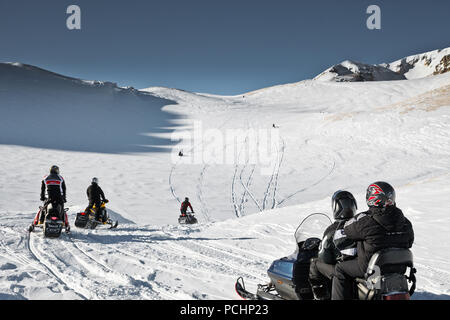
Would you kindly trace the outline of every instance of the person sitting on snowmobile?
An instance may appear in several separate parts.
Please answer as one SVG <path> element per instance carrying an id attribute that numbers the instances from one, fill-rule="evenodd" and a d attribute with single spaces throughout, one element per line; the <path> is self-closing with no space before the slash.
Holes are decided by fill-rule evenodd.
<path id="1" fill-rule="evenodd" d="M 66 203 L 66 186 L 65 182 L 63 178 L 59 173 L 59 166 L 53 165 L 50 170 L 50 174 L 44 177 L 41 184 L 41 189 L 40 200 L 44 202 L 43 210 L 39 211 L 40 217 L 35 220 L 35 226 L 39 220 L 40 225 L 44 222 L 45 216 L 42 212 L 47 210 L 45 210 L 50 203 L 54 204 L 55 207 L 59 207 L 60 216 L 60 220 L 64 220 L 66 231 L 70 230 L 70 228 L 68 220 L 67 215 L 64 210 L 64 203 Z M 47 199 L 45 196 L 47 192 Z"/>
<path id="2" fill-rule="evenodd" d="M 102 217 L 100 217 L 101 207 L 101 203 L 102 201 L 108 204 L 108 200 L 106 199 L 103 191 L 98 184 L 98 178 L 94 177 L 92 180 L 91 184 L 87 189 L 87 194 L 89 202 L 88 206 L 85 210 L 86 213 L 89 213 L 94 206 L 95 204 L 95 220 L 98 222 L 102 222 Z"/>
<path id="3" fill-rule="evenodd" d="M 188 207 L 190 208 L 192 213 L 194 213 L 194 211 L 191 204 L 190 205 L 189 198 L 186 197 L 184 202 L 182 203 L 180 208 L 181 216 L 185 216 L 187 211 Z"/>
<path id="4" fill-rule="evenodd" d="M 346 250 L 339 251 L 334 244 L 335 235 L 336 231 L 343 227 L 345 223 L 356 214 L 357 206 L 357 202 L 351 193 L 347 191 L 337 190 L 332 197 L 331 204 L 335 222 L 328 227 L 325 231 L 319 249 L 318 257 L 311 259 L 309 279 L 315 300 L 329 300 L 331 293 L 331 281 L 337 261 L 343 261 L 349 257 L 356 255 L 356 243 L 351 244 L 347 244 Z"/>
<path id="5" fill-rule="evenodd" d="M 357 258 L 346 261 L 340 262 L 336 264 L 334 276 L 332 282 L 332 300 L 348 300 L 353 299 L 354 278 L 364 278 L 368 265 L 370 259 L 374 253 L 382 249 L 389 248 L 403 248 L 407 249 L 411 248 L 414 241 L 414 234 L 411 222 L 405 217 L 400 209 L 396 207 L 395 196 L 395 190 L 389 183 L 379 181 L 372 184 L 367 188 L 366 197 L 366 202 L 369 208 L 366 212 L 360 213 L 345 223 L 343 231 L 340 240 L 341 244 L 347 239 L 357 242 Z M 336 242 L 335 243 L 339 250 L 340 244 Z"/>

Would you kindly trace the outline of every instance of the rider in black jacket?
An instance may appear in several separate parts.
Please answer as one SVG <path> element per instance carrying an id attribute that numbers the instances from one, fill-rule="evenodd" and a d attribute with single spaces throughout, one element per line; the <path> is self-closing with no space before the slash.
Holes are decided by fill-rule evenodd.
<path id="1" fill-rule="evenodd" d="M 356 254 L 356 243 L 352 246 L 348 244 L 344 252 L 340 252 L 336 247 L 333 241 L 336 231 L 343 227 L 344 223 L 349 219 L 353 217 L 357 209 L 357 204 L 355 199 L 350 192 L 340 190 L 335 192 L 332 198 L 332 204 L 333 216 L 336 221 L 325 230 L 320 246 L 318 257 L 311 260 L 309 278 L 315 300 L 326 300 L 330 299 L 331 289 L 331 282 L 334 272 L 335 264 L 339 261 Z"/>
<path id="2" fill-rule="evenodd" d="M 85 211 L 86 212 L 88 213 L 93 207 L 95 204 L 95 220 L 99 221 L 101 220 L 100 213 L 101 202 L 104 201 L 104 202 L 108 202 L 108 200 L 106 199 L 103 191 L 98 184 L 98 178 L 93 177 L 91 185 L 87 188 L 87 195 L 89 200 L 89 204 Z"/>
<path id="3" fill-rule="evenodd" d="M 65 182 L 63 178 L 59 173 L 59 166 L 53 165 L 50 170 L 50 174 L 44 177 L 41 183 L 41 187 L 40 200 L 44 202 L 43 206 L 38 212 L 35 218 L 31 227 L 33 230 L 36 225 L 44 223 L 45 217 L 45 213 L 47 210 L 49 204 L 51 203 L 58 209 L 60 217 L 59 218 L 64 221 L 65 228 L 68 233 L 70 230 L 70 226 L 68 220 L 67 215 L 64 210 L 64 203 L 66 203 L 66 186 Z"/>
<path id="4" fill-rule="evenodd" d="M 357 242 L 357 258 L 336 264 L 335 273 L 332 285 L 332 300 L 344 300 L 353 298 L 353 282 L 355 278 L 364 277 L 370 259 L 373 254 L 378 251 L 385 248 L 411 248 L 414 240 L 414 232 L 410 221 L 405 217 L 400 209 L 396 207 L 395 200 L 395 192 L 391 185 L 385 182 L 375 182 L 368 187 L 366 195 L 366 200 L 369 210 L 357 215 L 346 223 L 343 232 L 345 237 L 349 240 Z"/>

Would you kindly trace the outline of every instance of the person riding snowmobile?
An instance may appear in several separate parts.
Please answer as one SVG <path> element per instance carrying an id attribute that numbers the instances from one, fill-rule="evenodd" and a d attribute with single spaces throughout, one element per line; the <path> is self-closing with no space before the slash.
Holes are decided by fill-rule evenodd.
<path id="1" fill-rule="evenodd" d="M 189 198 L 186 197 L 184 202 L 182 203 L 180 208 L 181 216 L 185 216 L 187 211 L 188 207 L 190 208 L 192 213 L 194 212 L 194 211 L 191 204 L 190 205 Z"/>
<path id="2" fill-rule="evenodd" d="M 353 298 L 353 283 L 355 278 L 363 278 L 366 272 L 368 265 L 370 259 L 374 253 L 382 249 L 389 248 L 403 248 L 407 249 L 411 248 L 414 241 L 414 234 L 411 222 L 405 217 L 400 209 L 396 205 L 396 197 L 394 188 L 388 183 L 379 181 L 372 184 L 367 188 L 366 197 L 366 202 L 369 208 L 366 212 L 360 213 L 345 223 L 339 242 L 335 242 L 338 249 L 348 240 L 357 241 L 357 257 L 347 261 L 340 262 L 336 264 L 334 276 L 332 282 L 332 300 L 348 300 Z"/>
<path id="3" fill-rule="evenodd" d="M 41 213 L 45 210 L 51 202 L 54 206 L 59 208 L 60 220 L 64 220 L 66 231 L 70 231 L 70 228 L 68 220 L 67 215 L 64 210 L 64 203 L 66 203 L 66 186 L 65 182 L 63 178 L 60 174 L 59 167 L 55 165 L 53 165 L 50 170 L 50 174 L 44 177 L 41 184 L 41 189 L 40 200 L 44 202 L 43 209 L 38 212 L 39 217 L 36 217 L 34 225 L 35 225 L 39 222 L 41 225 L 44 221 L 45 215 Z M 47 199 L 46 196 L 46 192 L 47 194 Z"/>
<path id="4" fill-rule="evenodd" d="M 94 177 L 92 180 L 91 184 L 87 189 L 87 194 L 89 202 L 88 206 L 85 210 L 86 213 L 89 213 L 91 209 L 95 206 L 95 220 L 99 222 L 104 222 L 100 220 L 103 218 L 101 216 L 100 218 L 101 207 L 101 203 L 102 201 L 108 204 L 108 200 L 106 199 L 103 191 L 98 184 L 98 178 Z"/>
<path id="5" fill-rule="evenodd" d="M 342 228 L 346 222 L 355 215 L 357 208 L 357 202 L 351 193 L 347 191 L 339 190 L 332 195 L 331 205 L 335 222 L 328 227 L 325 231 L 319 249 L 318 257 L 311 259 L 309 279 L 315 300 L 329 300 L 331 295 L 331 280 L 333 276 L 336 263 L 356 254 L 356 242 L 352 247 L 349 243 L 344 251 L 339 251 L 334 244 L 335 235 L 336 231 Z"/>

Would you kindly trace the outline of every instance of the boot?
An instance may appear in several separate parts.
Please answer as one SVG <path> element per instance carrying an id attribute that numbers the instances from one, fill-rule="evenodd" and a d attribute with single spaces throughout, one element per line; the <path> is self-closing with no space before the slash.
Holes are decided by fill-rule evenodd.
<path id="1" fill-rule="evenodd" d="M 314 299 L 315 300 L 330 300 L 331 298 L 330 293 L 326 285 L 313 285 L 312 288 Z"/>

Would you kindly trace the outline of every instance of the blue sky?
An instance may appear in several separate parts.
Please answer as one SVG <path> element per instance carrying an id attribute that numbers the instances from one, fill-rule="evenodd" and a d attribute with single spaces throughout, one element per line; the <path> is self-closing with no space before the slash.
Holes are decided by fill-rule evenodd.
<path id="1" fill-rule="evenodd" d="M 370 63 L 389 62 L 408 55 L 450 46 L 450 18 L 450 0 L 421 1 L 411 0 L 370 1 L 360 0 L 319 0 L 313 1 L 291 0 L 226 0 L 133 0 L 121 1 L 99 0 L 0 0 L 0 62 L 15 61 L 34 65 L 56 72 L 83 79 L 111 81 L 139 88 L 154 86 L 167 86 L 191 91 L 224 94 L 238 94 L 268 86 L 298 81 L 311 78 L 330 66 L 347 59 Z M 73 3 L 81 7 L 82 30 L 71 31 L 66 28 L 66 8 Z M 381 30 L 366 29 L 366 9 L 371 3 L 381 7 Z"/>

